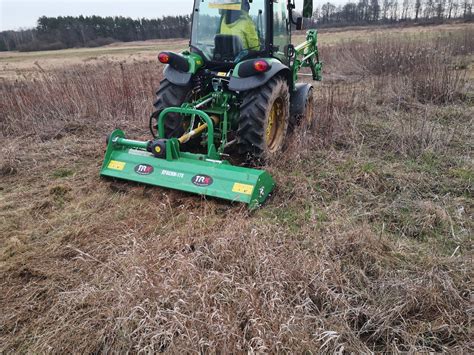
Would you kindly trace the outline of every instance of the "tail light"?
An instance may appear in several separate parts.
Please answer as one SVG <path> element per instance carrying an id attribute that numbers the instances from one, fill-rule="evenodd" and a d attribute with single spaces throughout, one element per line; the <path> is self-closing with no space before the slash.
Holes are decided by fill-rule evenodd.
<path id="1" fill-rule="evenodd" d="M 184 72 L 188 72 L 190 68 L 189 60 L 185 57 L 183 55 L 171 52 L 162 52 L 158 54 L 158 59 L 161 63 L 170 65 L 173 68 L 179 71 Z"/>
<path id="2" fill-rule="evenodd" d="M 158 59 L 161 63 L 165 64 L 168 64 L 170 60 L 170 56 L 166 53 L 161 53 L 158 55 Z"/>
<path id="3" fill-rule="evenodd" d="M 265 72 L 269 70 L 270 66 L 266 61 L 262 60 L 258 60 L 254 62 L 254 68 L 257 72 L 261 73 Z"/>

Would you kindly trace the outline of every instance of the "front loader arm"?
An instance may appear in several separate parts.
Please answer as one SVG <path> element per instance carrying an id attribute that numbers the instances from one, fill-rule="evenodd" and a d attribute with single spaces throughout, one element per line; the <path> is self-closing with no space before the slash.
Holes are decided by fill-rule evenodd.
<path id="1" fill-rule="evenodd" d="M 316 30 L 309 30 L 307 33 L 306 41 L 295 47 L 294 59 L 292 64 L 293 82 L 296 83 L 298 78 L 298 73 L 302 68 L 307 67 L 311 68 L 313 80 L 320 81 L 322 80 L 322 67 L 323 63 L 320 61 L 319 56 L 318 43 L 317 39 L 318 33 Z"/>

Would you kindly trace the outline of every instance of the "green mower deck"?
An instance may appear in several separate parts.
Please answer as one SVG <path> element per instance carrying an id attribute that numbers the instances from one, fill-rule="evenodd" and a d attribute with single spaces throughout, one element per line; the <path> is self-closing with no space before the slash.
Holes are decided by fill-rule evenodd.
<path id="1" fill-rule="evenodd" d="M 250 209 L 254 209 L 264 202 L 275 186 L 274 181 L 268 172 L 255 169 L 233 166 L 226 161 L 209 159 L 204 155 L 179 152 L 179 148 L 172 154 L 168 154 L 168 158 L 158 158 L 146 149 L 150 143 L 125 139 L 124 133 L 120 130 L 115 130 L 109 138 L 105 159 L 100 174 L 104 176 L 184 191 L 248 204 Z M 179 145 L 176 140 L 169 140 L 167 145 L 169 150 L 173 145 Z"/>

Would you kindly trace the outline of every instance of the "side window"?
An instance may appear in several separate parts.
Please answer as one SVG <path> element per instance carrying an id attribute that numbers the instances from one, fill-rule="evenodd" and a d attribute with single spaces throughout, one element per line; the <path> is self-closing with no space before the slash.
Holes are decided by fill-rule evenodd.
<path id="1" fill-rule="evenodd" d="M 275 57 L 279 58 L 282 62 L 287 63 L 288 60 L 285 54 L 287 46 L 290 42 L 290 37 L 288 29 L 288 24 L 287 5 L 285 0 L 274 0 L 273 5 L 273 11 L 274 15 L 273 22 L 273 44 L 276 49 L 274 53 Z"/>
<path id="2" fill-rule="evenodd" d="M 260 47 L 264 46 L 265 42 L 265 15 L 264 17 L 265 9 L 265 0 L 253 0 L 250 4 L 250 8 L 249 15 L 254 22 L 259 42 Z"/>

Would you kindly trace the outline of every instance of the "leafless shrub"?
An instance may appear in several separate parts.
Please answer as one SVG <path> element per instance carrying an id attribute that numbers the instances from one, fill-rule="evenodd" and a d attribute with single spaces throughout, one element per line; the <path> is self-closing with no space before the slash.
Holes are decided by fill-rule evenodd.
<path id="1" fill-rule="evenodd" d="M 21 148 L 21 142 L 18 140 L 14 140 L 12 141 L 4 142 L 0 150 L 0 177 L 3 176 L 12 175 L 16 174 L 21 164 L 21 162 L 17 159 L 16 154 L 17 150 Z"/>
<path id="2" fill-rule="evenodd" d="M 440 104 L 455 101 L 463 97 L 466 78 L 466 73 L 453 63 L 453 55 L 471 53 L 474 42 L 471 30 L 467 29 L 462 34 L 458 34 L 453 38 L 449 36 L 421 39 L 419 37 L 409 38 L 376 37 L 371 41 L 364 43 L 351 42 L 335 48 L 331 57 L 339 60 L 335 66 L 348 74 L 355 73 L 382 76 L 387 80 L 394 77 L 400 77 L 409 83 L 409 91 L 403 93 L 421 102 L 432 102 Z"/>
<path id="3" fill-rule="evenodd" d="M 58 50 L 68 48 L 65 44 L 60 41 L 49 43 L 37 40 L 34 40 L 34 41 L 20 45 L 16 48 L 21 52 L 42 51 Z"/>
<path id="4" fill-rule="evenodd" d="M 450 44 L 449 44 L 452 50 L 452 54 L 457 56 L 462 55 L 472 55 L 474 52 L 474 28 L 470 27 L 461 32 L 457 32 L 451 33 L 448 36 Z"/>
<path id="5" fill-rule="evenodd" d="M 430 117 L 434 112 L 431 110 L 425 110 L 416 115 L 402 113 L 396 117 L 392 131 L 394 134 L 393 143 L 397 145 L 393 147 L 393 150 L 412 157 L 416 157 L 426 151 L 436 152 L 441 154 L 446 152 L 446 150 L 457 131 L 458 125 L 454 121 L 450 127 L 446 127 Z"/>
<path id="6" fill-rule="evenodd" d="M 330 144 L 335 144 L 344 147 L 350 146 L 360 139 L 360 135 L 356 113 L 368 113 L 372 104 L 372 99 L 362 85 L 358 84 L 337 84 L 322 87 L 318 94 L 318 98 L 316 102 L 316 121 L 315 130 L 318 142 L 324 146 Z"/>
<path id="7" fill-rule="evenodd" d="M 112 38 L 108 37 L 107 38 L 101 37 L 98 38 L 94 40 L 91 40 L 85 43 L 85 46 L 88 47 L 98 47 L 108 45 L 113 43 L 117 41 L 116 40 Z"/>

